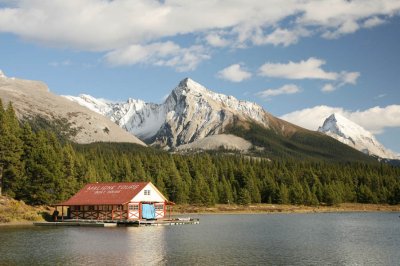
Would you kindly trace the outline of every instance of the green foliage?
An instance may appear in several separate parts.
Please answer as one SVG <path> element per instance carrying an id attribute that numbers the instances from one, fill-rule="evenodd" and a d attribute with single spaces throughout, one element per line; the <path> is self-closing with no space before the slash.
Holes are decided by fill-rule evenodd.
<path id="1" fill-rule="evenodd" d="M 256 123 L 248 123 L 245 126 L 235 122 L 226 129 L 226 133 L 230 133 L 249 140 L 253 145 L 264 148 L 259 151 L 252 151 L 256 154 L 274 159 L 297 159 L 333 161 L 373 162 L 374 159 L 332 138 L 320 133 L 301 129 L 289 136 L 284 136 L 271 128 L 266 128 Z"/>
<path id="2" fill-rule="evenodd" d="M 249 205 L 251 202 L 251 194 L 248 189 L 244 188 L 241 188 L 239 192 L 237 203 L 243 205 Z"/>
<path id="3" fill-rule="evenodd" d="M 314 205 L 323 204 L 334 205 L 344 202 L 385 203 L 396 204 L 400 203 L 400 168 L 383 163 L 372 161 L 361 154 L 346 147 L 339 152 L 329 140 L 318 134 L 314 136 L 298 134 L 284 141 L 276 135 L 253 124 L 249 130 L 237 129 L 238 134 L 244 134 L 256 144 L 278 151 L 274 153 L 266 150 L 257 158 L 219 152 L 179 155 L 128 143 L 95 143 L 84 145 L 72 144 L 48 128 L 42 129 L 38 128 L 37 123 L 32 126 L 27 123 L 20 125 L 17 121 L 11 105 L 4 109 L 0 102 L 0 179 L 4 193 L 31 204 L 53 204 L 67 199 L 81 188 L 85 184 L 91 182 L 152 181 L 168 199 L 177 203 L 187 203 L 199 205 L 212 205 L 216 203 L 236 203 L 246 205 L 253 203 L 296 204 Z M 324 145 L 332 146 L 333 157 L 323 152 L 318 147 Z M 352 160 L 340 160 L 354 156 Z M 263 159 L 266 154 L 269 159 Z"/>

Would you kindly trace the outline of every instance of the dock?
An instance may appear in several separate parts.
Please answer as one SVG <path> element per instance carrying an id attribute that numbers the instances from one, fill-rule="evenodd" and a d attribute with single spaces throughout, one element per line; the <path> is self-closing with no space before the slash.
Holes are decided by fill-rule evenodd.
<path id="1" fill-rule="evenodd" d="M 153 220 L 86 220 L 82 219 L 76 220 L 70 220 L 72 219 L 62 221 L 52 222 L 34 222 L 33 224 L 36 226 L 75 226 L 98 227 L 125 227 L 132 226 L 136 227 L 147 226 L 156 226 L 177 225 L 198 224 L 200 223 L 199 219 L 195 218 L 177 218 L 173 219 Z"/>

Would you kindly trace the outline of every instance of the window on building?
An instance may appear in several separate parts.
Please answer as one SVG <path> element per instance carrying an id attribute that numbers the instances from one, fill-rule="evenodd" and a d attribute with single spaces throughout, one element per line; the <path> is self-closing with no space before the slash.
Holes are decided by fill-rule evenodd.
<path id="1" fill-rule="evenodd" d="M 144 190 L 144 195 L 150 195 L 150 190 Z"/>
<path id="2" fill-rule="evenodd" d="M 155 209 L 159 211 L 162 211 L 164 209 L 164 205 L 158 204 L 156 206 L 155 204 Z"/>
<path id="3" fill-rule="evenodd" d="M 135 211 L 139 210 L 139 206 L 137 205 L 129 205 L 129 210 L 131 211 Z"/>

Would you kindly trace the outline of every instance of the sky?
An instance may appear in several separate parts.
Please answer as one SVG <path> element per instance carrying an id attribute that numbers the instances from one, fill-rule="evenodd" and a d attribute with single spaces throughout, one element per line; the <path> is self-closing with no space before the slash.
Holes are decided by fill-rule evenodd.
<path id="1" fill-rule="evenodd" d="M 219 1 L 163 0 L 156 1 L 146 0 L 0 0 L 0 68 L 6 76 L 44 81 L 55 94 L 76 96 L 82 93 L 114 101 L 124 101 L 130 98 L 141 99 L 150 102 L 161 103 L 181 79 L 189 77 L 216 92 L 231 95 L 239 99 L 255 102 L 272 114 L 309 129 L 316 130 L 331 113 L 340 113 L 373 133 L 382 144 L 400 154 L 400 0 L 241 0 Z"/>

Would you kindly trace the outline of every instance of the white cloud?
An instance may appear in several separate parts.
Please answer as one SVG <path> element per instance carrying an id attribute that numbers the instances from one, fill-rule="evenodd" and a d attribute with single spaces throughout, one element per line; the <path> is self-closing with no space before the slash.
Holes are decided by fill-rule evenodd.
<path id="1" fill-rule="evenodd" d="M 329 39 L 336 39 L 342 36 L 343 35 L 353 33 L 357 31 L 360 27 L 357 22 L 351 20 L 347 20 L 337 28 L 336 29 L 332 31 L 328 31 L 322 34 L 323 37 Z"/>
<path id="2" fill-rule="evenodd" d="M 287 84 L 277 89 L 268 89 L 257 93 L 257 95 L 263 98 L 269 98 L 272 96 L 276 96 L 284 94 L 293 94 L 298 93 L 301 91 L 299 87 L 293 84 Z"/>
<path id="3" fill-rule="evenodd" d="M 368 28 L 372 28 L 385 23 L 386 22 L 385 20 L 375 16 L 370 18 L 365 21 L 364 20 L 363 27 Z"/>
<path id="4" fill-rule="evenodd" d="M 125 65 L 131 65 L 140 63 L 145 64 L 161 66 L 167 66 L 175 68 L 178 71 L 187 71 L 195 69 L 200 62 L 209 58 L 209 56 L 203 46 L 194 46 L 187 48 L 182 48 L 178 45 L 170 41 L 162 43 L 154 43 L 147 45 L 132 45 L 128 47 L 112 51 L 106 54 L 105 58 L 108 63 L 114 66 Z"/>
<path id="5" fill-rule="evenodd" d="M 261 66 L 259 70 L 261 76 L 262 76 L 291 79 L 312 79 L 335 80 L 338 78 L 338 74 L 334 72 L 327 72 L 320 67 L 327 62 L 321 59 L 311 57 L 311 58 L 297 62 L 290 62 L 286 64 L 278 63 L 272 63 L 268 62 Z"/>
<path id="6" fill-rule="evenodd" d="M 12 0 L 4 3 L 0 9 L 0 32 L 9 32 L 28 40 L 60 47 L 104 52 L 134 45 L 165 41 L 170 37 L 187 34 L 193 34 L 205 37 L 211 45 L 224 45 L 228 42 L 235 40 L 237 44 L 256 40 L 255 35 L 264 32 L 261 36 L 267 36 L 261 42 L 286 45 L 293 44 L 304 35 L 299 33 L 298 29 L 316 32 L 320 32 L 324 35 L 334 37 L 352 33 L 363 27 L 377 26 L 382 19 L 397 16 L 400 10 L 400 0 L 354 0 L 350 1 L 340 0 L 286 0 L 264 0 L 232 1 L 228 4 L 224 1 L 184 1 L 180 0 L 160 1 L 137 0 L 133 1 L 123 0 L 108 1 L 100 0 L 76 0 L 72 1 L 52 0 Z M 208 34 L 217 30 L 230 32 L 232 40 L 220 39 Z M 281 29 L 283 24 L 291 28 Z"/>
<path id="7" fill-rule="evenodd" d="M 391 105 L 383 107 L 376 106 L 365 110 L 351 111 L 343 109 L 343 108 L 326 106 L 322 105 L 323 106 L 317 106 L 296 111 L 286 114 L 280 117 L 285 120 L 311 130 L 317 130 L 319 126 L 321 126 L 326 118 L 333 113 L 338 113 L 363 127 L 374 134 L 378 134 L 383 133 L 385 128 L 396 127 L 400 127 L 400 105 Z"/>
<path id="8" fill-rule="evenodd" d="M 324 92 L 328 93 L 331 92 L 335 91 L 338 88 L 333 85 L 334 84 L 329 83 L 327 84 L 326 84 L 322 87 L 321 91 Z"/>
<path id="9" fill-rule="evenodd" d="M 357 82 L 358 77 L 359 79 L 360 73 L 358 72 L 349 72 L 343 71 L 338 74 L 338 77 L 335 83 L 336 84 L 329 83 L 324 85 L 321 90 L 322 92 L 329 93 L 334 91 L 346 85 L 347 84 L 355 85 Z"/>
<path id="10" fill-rule="evenodd" d="M 274 63 L 268 62 L 263 65 L 259 68 L 259 75 L 269 77 L 291 79 L 314 79 L 329 80 L 335 83 L 331 83 L 325 84 L 321 90 L 324 92 L 332 92 L 341 87 L 347 84 L 355 85 L 360 75 L 360 72 L 349 72 L 345 71 L 337 72 L 329 72 L 322 69 L 322 66 L 326 64 L 324 60 L 312 57 L 308 59 L 298 62 L 294 62 L 290 61 L 287 63 Z"/>
<path id="11" fill-rule="evenodd" d="M 360 73 L 358 72 L 350 72 L 342 71 L 339 76 L 339 80 L 343 85 L 346 84 L 350 84 L 355 85 L 357 83 L 357 79 L 360 77 Z"/>
<path id="12" fill-rule="evenodd" d="M 301 28 L 292 30 L 277 28 L 272 32 L 265 36 L 260 28 L 252 37 L 252 42 L 257 45 L 270 44 L 272 44 L 276 46 L 281 45 L 286 47 L 287 46 L 297 43 L 301 37 L 309 36 L 310 32 L 306 30 Z"/>
<path id="13" fill-rule="evenodd" d="M 217 73 L 217 77 L 234 82 L 240 82 L 244 80 L 249 79 L 252 75 L 251 73 L 243 69 L 241 65 L 239 64 L 234 64 L 230 66 L 223 69 Z"/>
<path id="14" fill-rule="evenodd" d="M 328 38 L 337 38 L 342 35 L 352 33 L 360 29 L 360 24 L 369 19 L 378 16 L 389 16 L 398 15 L 400 7 L 400 2 L 396 0 L 384 0 L 380 1 L 368 0 L 354 0 L 350 1 L 332 0 L 326 0 L 322 1 L 306 1 L 302 7 L 303 14 L 296 19 L 298 23 L 304 26 L 314 26 L 319 28 L 323 33 L 323 37 Z"/>
<path id="15" fill-rule="evenodd" d="M 225 47 L 229 45 L 231 43 L 226 39 L 222 38 L 219 34 L 215 33 L 211 33 L 206 36 L 206 41 L 207 41 L 209 45 L 216 47 Z"/>

